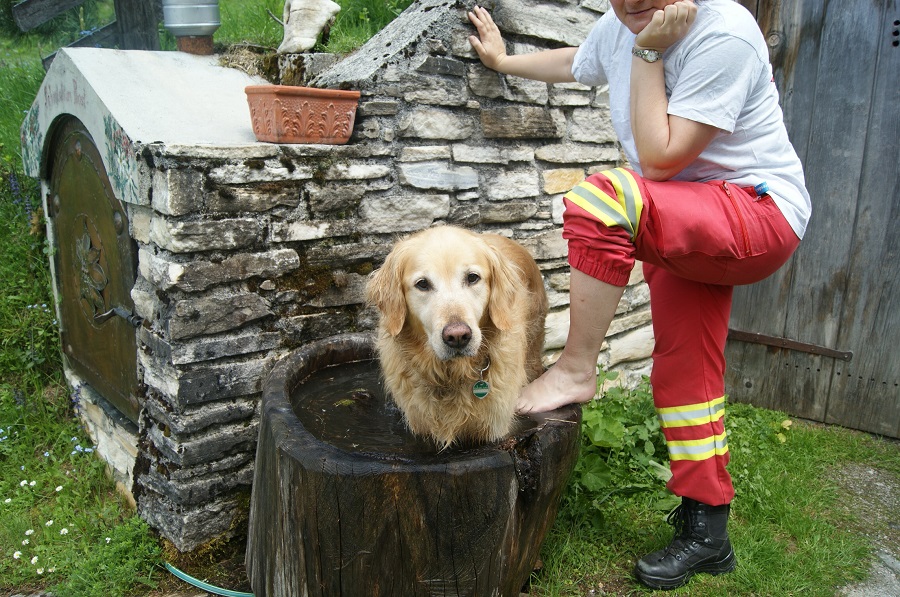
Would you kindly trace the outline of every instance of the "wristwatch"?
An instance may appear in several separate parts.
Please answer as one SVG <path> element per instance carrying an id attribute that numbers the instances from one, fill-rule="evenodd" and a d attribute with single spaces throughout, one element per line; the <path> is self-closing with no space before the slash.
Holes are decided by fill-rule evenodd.
<path id="1" fill-rule="evenodd" d="M 632 52 L 633 55 L 642 59 L 646 62 L 650 63 L 654 63 L 662 58 L 662 52 L 658 51 L 658 50 L 633 47 Z"/>

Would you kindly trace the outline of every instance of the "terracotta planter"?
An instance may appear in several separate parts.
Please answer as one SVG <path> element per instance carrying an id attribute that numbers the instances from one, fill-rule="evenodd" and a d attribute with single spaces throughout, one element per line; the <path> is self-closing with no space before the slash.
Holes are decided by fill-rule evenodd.
<path id="1" fill-rule="evenodd" d="M 276 85 L 257 85 L 245 87 L 254 133 L 258 141 L 280 143 L 346 144 L 352 133 L 360 91 L 351 91 Z"/>

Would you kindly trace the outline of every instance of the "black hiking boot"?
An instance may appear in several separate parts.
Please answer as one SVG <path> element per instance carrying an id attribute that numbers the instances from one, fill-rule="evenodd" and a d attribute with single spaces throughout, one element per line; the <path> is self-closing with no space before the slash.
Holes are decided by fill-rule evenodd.
<path id="1" fill-rule="evenodd" d="M 675 536 L 666 548 L 649 554 L 638 561 L 635 570 L 636 577 L 646 585 L 655 589 L 673 589 L 684 585 L 695 573 L 702 572 L 716 575 L 732 571 L 735 567 L 735 556 L 729 540 L 726 528 L 730 505 L 711 506 L 683 497 L 682 504 L 669 515 L 667 521 L 675 527 Z"/>

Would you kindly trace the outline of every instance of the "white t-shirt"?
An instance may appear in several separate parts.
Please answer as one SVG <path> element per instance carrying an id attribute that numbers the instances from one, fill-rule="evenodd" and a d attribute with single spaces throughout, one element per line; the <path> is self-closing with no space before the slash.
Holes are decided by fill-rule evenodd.
<path id="1" fill-rule="evenodd" d="M 764 181 L 769 185 L 769 193 L 798 236 L 802 238 L 812 210 L 800 161 L 788 139 L 764 39 L 752 15 L 734 0 L 704 0 L 698 3 L 697 17 L 687 36 L 668 49 L 663 55 L 669 114 L 714 126 L 722 130 L 694 162 L 672 179 L 690 181 L 725 180 L 741 186 L 753 186 Z M 612 122 L 631 166 L 641 172 L 630 121 L 630 76 L 635 36 L 610 11 L 600 18 L 575 55 L 572 72 L 577 81 L 590 86 L 608 84 Z"/>

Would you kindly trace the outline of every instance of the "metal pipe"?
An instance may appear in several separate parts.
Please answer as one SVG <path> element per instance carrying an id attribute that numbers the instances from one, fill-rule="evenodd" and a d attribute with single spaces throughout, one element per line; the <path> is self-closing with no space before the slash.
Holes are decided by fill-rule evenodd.
<path id="1" fill-rule="evenodd" d="M 179 50 L 195 54 L 211 54 L 213 50 L 212 38 L 213 34 L 220 26 L 220 14 L 218 0 L 162 0 L 164 26 L 176 37 Z"/>

